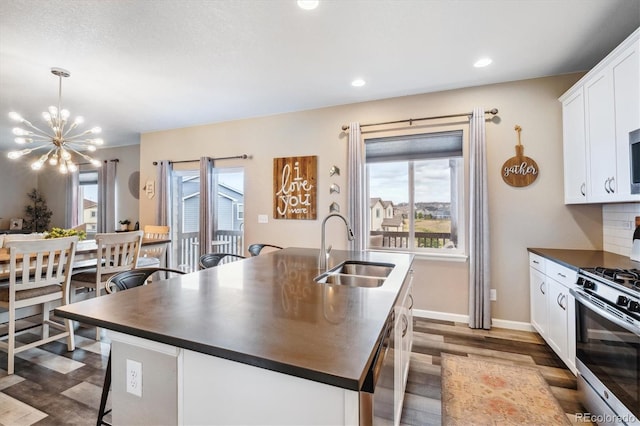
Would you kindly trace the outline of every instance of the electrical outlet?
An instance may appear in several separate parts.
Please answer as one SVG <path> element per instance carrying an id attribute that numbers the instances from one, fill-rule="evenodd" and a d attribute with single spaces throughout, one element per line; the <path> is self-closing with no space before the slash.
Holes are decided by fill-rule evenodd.
<path id="1" fill-rule="evenodd" d="M 259 214 L 258 217 L 258 223 L 264 224 L 268 223 L 268 215 L 264 214 Z"/>
<path id="2" fill-rule="evenodd" d="M 126 361 L 126 392 L 134 395 L 142 398 L 142 363 L 128 359 Z"/>
<path id="3" fill-rule="evenodd" d="M 496 301 L 497 299 L 497 290 L 495 289 L 490 289 L 490 301 Z"/>

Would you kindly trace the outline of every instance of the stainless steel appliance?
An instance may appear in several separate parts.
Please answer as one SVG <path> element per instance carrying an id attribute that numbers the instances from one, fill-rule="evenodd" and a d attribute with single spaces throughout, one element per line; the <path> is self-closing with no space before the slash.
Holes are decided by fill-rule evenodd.
<path id="1" fill-rule="evenodd" d="M 590 412 L 588 420 L 594 421 L 599 424 L 638 425 L 640 417 L 640 270 L 628 270 L 597 268 L 579 270 L 576 288 L 570 290 L 576 301 L 576 363 L 578 371 L 578 389 L 583 403 Z"/>
<path id="2" fill-rule="evenodd" d="M 367 374 L 362 388 L 359 393 L 360 407 L 360 426 L 367 426 L 393 422 L 394 364 L 395 366 L 395 355 L 394 351 L 395 341 L 394 335 L 395 311 L 393 311 L 387 320 L 380 339 L 373 362 Z"/>
<path id="3" fill-rule="evenodd" d="M 631 194 L 640 194 L 640 129 L 638 129 L 633 131 L 629 132 L 630 156 L 630 166 L 631 188 Z"/>

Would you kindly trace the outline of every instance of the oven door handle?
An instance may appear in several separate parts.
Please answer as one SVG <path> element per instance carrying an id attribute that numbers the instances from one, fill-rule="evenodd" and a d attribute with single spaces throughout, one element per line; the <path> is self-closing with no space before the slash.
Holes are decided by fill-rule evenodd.
<path id="1" fill-rule="evenodd" d="M 575 299 L 593 311 L 594 311 L 608 320 L 630 332 L 636 335 L 639 335 L 639 330 L 635 328 L 630 324 L 622 320 L 616 316 L 596 305 L 590 300 L 589 296 L 578 290 L 570 289 L 570 293 L 575 297 Z"/>

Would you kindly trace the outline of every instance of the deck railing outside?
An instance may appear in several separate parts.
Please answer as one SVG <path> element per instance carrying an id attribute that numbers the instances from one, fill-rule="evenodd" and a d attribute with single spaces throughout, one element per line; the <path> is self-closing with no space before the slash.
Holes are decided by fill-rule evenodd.
<path id="1" fill-rule="evenodd" d="M 190 233 L 182 233 L 177 245 L 174 248 L 176 262 L 179 269 L 190 272 L 198 270 L 198 264 L 200 253 L 198 232 L 192 232 Z M 217 230 L 214 239 L 217 243 L 210 251 L 213 252 L 222 252 L 243 255 L 243 235 L 242 231 L 230 230 Z"/>
<path id="2" fill-rule="evenodd" d="M 451 233 L 415 232 L 415 248 L 442 248 L 451 242 Z M 400 231 L 370 231 L 370 235 L 373 236 L 382 235 L 382 248 L 409 248 L 409 233 Z"/>

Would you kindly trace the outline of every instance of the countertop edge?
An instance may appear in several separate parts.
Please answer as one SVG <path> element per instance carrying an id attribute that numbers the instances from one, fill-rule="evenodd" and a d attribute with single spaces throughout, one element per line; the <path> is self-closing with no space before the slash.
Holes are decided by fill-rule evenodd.
<path id="1" fill-rule="evenodd" d="M 206 345 L 201 345 L 192 341 L 147 331 L 89 317 L 72 313 L 55 308 L 54 315 L 115 331 L 136 337 L 150 340 L 188 350 L 225 359 L 236 362 L 306 379 L 355 391 L 361 390 L 359 380 L 350 379 L 290 365 L 256 356 Z"/>
<path id="2" fill-rule="evenodd" d="M 601 250 L 585 249 L 567 249 L 527 247 L 528 252 L 532 253 L 576 271 L 586 268 L 602 267 L 609 268 L 634 269 L 640 269 L 640 262 L 634 261 L 627 256 Z"/>

